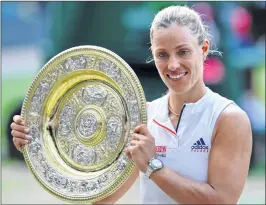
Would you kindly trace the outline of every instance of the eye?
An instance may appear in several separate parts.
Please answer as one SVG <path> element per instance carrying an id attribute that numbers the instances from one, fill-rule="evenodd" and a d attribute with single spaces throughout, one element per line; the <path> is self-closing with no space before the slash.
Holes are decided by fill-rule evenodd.
<path id="1" fill-rule="evenodd" d="M 165 52 L 160 52 L 156 55 L 158 55 L 158 57 L 163 58 L 167 57 L 169 55 Z"/>
<path id="2" fill-rule="evenodd" d="M 189 50 L 181 50 L 180 49 L 179 54 L 183 56 L 189 54 Z"/>

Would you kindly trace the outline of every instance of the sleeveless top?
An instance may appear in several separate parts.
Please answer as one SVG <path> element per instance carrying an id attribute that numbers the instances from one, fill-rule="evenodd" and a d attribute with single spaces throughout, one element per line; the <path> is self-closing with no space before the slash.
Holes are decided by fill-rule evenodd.
<path id="1" fill-rule="evenodd" d="M 164 166 L 172 169 L 182 176 L 191 179 L 201 182 L 206 183 L 208 178 L 208 163 L 211 146 L 212 137 L 216 121 L 223 110 L 230 104 L 234 102 L 213 92 L 207 86 L 207 91 L 201 99 L 194 103 L 187 103 L 183 106 L 176 131 L 168 115 L 168 104 L 169 94 L 162 97 L 149 103 L 147 110 L 148 119 L 147 126 L 150 132 L 155 139 L 157 157 L 163 162 Z M 159 188 L 152 180 L 147 177 L 144 173 L 140 172 L 140 202 L 143 204 L 177 204 L 177 202 L 172 199 Z"/>

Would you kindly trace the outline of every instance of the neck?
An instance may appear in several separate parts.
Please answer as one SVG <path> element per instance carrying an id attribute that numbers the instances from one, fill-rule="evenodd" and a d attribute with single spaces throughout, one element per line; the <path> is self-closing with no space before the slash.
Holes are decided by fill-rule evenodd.
<path id="1" fill-rule="evenodd" d="M 188 91 L 184 93 L 175 93 L 174 91 L 170 90 L 169 93 L 169 105 L 174 112 L 176 113 L 180 113 L 182 108 L 185 103 L 194 103 L 196 102 L 203 97 L 206 92 L 206 87 L 204 83 L 203 82 L 201 83 L 197 83 Z"/>

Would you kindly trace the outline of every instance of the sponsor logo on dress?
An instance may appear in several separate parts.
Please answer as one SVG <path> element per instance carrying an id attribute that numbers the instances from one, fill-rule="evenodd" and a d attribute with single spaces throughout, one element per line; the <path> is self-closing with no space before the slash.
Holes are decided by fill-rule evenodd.
<path id="1" fill-rule="evenodd" d="M 165 146 L 156 146 L 156 152 L 157 156 L 164 157 L 166 157 L 166 151 L 167 147 Z"/>
<path id="2" fill-rule="evenodd" d="M 209 150 L 208 146 L 206 145 L 203 139 L 204 138 L 201 138 L 195 142 L 191 147 L 191 152 L 208 152 Z"/>

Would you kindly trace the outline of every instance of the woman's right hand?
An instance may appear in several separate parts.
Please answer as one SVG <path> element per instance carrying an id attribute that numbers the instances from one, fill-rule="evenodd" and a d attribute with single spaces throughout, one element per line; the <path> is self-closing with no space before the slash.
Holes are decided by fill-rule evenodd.
<path id="1" fill-rule="evenodd" d="M 11 129 L 12 129 L 11 134 L 13 137 L 13 142 L 16 148 L 21 152 L 22 152 L 22 146 L 29 143 L 28 142 L 33 138 L 30 136 L 29 135 L 29 127 L 28 129 L 25 125 L 25 123 L 20 115 L 16 115 L 13 117 L 13 121 L 15 121 L 10 125 Z"/>

